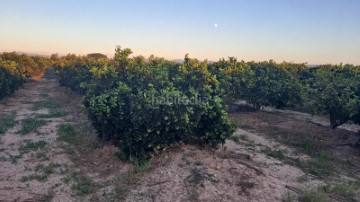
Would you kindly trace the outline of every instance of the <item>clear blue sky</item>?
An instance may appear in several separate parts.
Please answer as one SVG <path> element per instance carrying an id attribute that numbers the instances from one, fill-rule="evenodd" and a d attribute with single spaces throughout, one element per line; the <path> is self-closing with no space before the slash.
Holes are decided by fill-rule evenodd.
<path id="1" fill-rule="evenodd" d="M 177 0 L 150 0 L 146 1 L 134 0 L 113 1 L 69 0 L 0 0 L 0 51 L 19 51 L 41 53 L 69 53 L 84 54 L 92 52 L 101 52 L 112 56 L 116 45 L 131 48 L 135 54 L 141 54 L 145 56 L 152 54 L 170 59 L 184 58 L 185 53 L 189 53 L 192 58 L 216 60 L 222 57 L 234 56 L 239 59 L 250 60 L 268 60 L 316 63 L 347 63 L 360 64 L 360 0 L 232 0 Z"/>

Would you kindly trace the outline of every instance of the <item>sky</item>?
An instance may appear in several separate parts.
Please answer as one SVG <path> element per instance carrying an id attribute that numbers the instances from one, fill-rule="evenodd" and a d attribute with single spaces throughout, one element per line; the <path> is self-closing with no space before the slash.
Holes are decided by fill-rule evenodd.
<path id="1" fill-rule="evenodd" d="M 134 55 L 143 55 L 147 57 L 152 54 L 169 59 L 182 59 L 187 52 L 192 58 L 216 60 L 233 56 L 246 61 L 260 61 L 272 59 L 279 62 L 283 61 L 314 64 L 335 63 L 350 63 L 360 65 L 360 0 L 198 0 L 97 0 L 0 0 L 0 52 L 7 51 L 16 51 L 43 54 L 59 53 L 60 55 L 69 53 L 84 54 L 98 52 L 113 56 L 116 45 L 133 49 Z"/>

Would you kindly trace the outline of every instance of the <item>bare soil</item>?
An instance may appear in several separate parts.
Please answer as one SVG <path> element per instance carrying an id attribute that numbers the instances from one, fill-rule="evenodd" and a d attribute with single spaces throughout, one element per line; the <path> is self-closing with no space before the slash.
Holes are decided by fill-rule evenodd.
<path id="1" fill-rule="evenodd" d="M 229 117 L 238 124 L 238 128 L 234 136 L 218 149 L 213 149 L 190 145 L 177 145 L 155 155 L 147 165 L 135 166 L 127 162 L 123 162 L 116 157 L 117 148 L 109 143 L 99 142 L 96 138 L 96 134 L 82 109 L 82 98 L 70 90 L 60 87 L 52 72 L 48 72 L 41 80 L 26 83 L 24 87 L 0 103 L 0 117 L 16 112 L 16 124 L 0 137 L 0 201 L 282 201 L 297 200 L 297 196 L 306 190 L 315 190 L 318 186 L 351 180 L 358 181 L 360 172 L 360 151 L 351 145 L 359 138 L 355 135 L 356 126 L 351 125 L 338 129 L 330 130 L 324 117 L 311 116 L 307 114 L 267 109 L 261 111 L 243 110 L 239 107 L 234 107 Z M 37 114 L 49 114 L 49 109 L 34 110 L 33 105 L 41 100 L 57 103 L 68 114 L 55 118 L 46 118 L 46 125 L 39 127 L 37 131 L 23 135 L 19 133 L 24 120 Z M 320 153 L 327 155 L 336 171 L 327 175 L 311 173 L 311 168 L 303 165 L 317 158 Z M 75 143 L 59 141 L 57 133 L 61 124 L 73 125 L 80 140 Z M 360 201 L 358 189 L 355 195 L 348 198 L 333 196 L 328 196 L 331 201 Z M 23 150 L 28 141 L 36 142 L 45 141 L 45 147 L 32 150 Z"/>

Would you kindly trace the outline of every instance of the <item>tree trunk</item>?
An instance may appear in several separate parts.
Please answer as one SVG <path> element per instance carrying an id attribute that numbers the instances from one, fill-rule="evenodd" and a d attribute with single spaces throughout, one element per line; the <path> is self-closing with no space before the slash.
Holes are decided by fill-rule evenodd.
<path id="1" fill-rule="evenodd" d="M 332 110 L 330 112 L 330 125 L 332 129 L 334 129 L 339 126 L 345 123 L 347 121 L 341 120 L 343 119 L 338 120 L 337 117 L 336 112 Z"/>
<path id="2" fill-rule="evenodd" d="M 337 127 L 336 118 L 334 111 L 330 111 L 330 125 L 333 130 L 335 127 Z"/>

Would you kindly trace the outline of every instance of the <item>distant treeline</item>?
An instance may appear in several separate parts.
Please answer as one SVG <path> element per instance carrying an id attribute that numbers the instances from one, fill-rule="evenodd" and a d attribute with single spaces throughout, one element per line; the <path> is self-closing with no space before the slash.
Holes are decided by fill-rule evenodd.
<path id="1" fill-rule="evenodd" d="M 5 96 L 9 95 L 19 88 L 29 77 L 36 76 L 44 72 L 47 67 L 51 66 L 52 62 L 49 58 L 37 56 L 30 56 L 23 54 L 17 54 L 14 52 L 7 53 L 5 52 L 0 55 L 0 99 L 4 98 Z"/>

